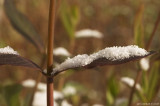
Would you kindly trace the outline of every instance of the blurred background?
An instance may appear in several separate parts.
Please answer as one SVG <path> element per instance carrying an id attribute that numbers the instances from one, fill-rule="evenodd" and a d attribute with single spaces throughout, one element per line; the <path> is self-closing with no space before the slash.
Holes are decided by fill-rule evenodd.
<path id="1" fill-rule="evenodd" d="M 137 103 L 160 103 L 160 53 L 159 55 L 160 47 L 160 27 L 159 23 L 160 17 L 160 0 L 82 0 L 57 0 L 56 19 L 54 44 L 54 48 L 63 47 L 68 51 L 69 55 L 54 54 L 54 65 L 59 64 L 69 57 L 72 57 L 79 54 L 90 54 L 107 47 L 116 46 L 137 45 L 148 50 L 158 51 L 158 53 L 145 59 L 145 62 L 135 61 L 120 65 L 98 67 L 93 69 L 83 70 L 69 70 L 55 77 L 55 90 L 61 92 L 64 91 L 66 87 L 71 87 L 70 94 L 66 94 L 63 92 L 64 98 L 69 103 L 75 106 L 91 106 L 95 104 L 100 104 L 106 106 L 127 106 L 128 101 L 133 84 L 129 85 L 127 81 L 133 82 L 136 77 L 139 70 L 141 70 L 142 74 L 138 83 L 140 84 L 141 90 L 136 90 L 133 96 L 133 106 Z M 20 55 L 33 61 L 45 69 L 46 68 L 45 57 L 48 29 L 48 18 L 49 0 L 0 0 L 0 47 L 10 46 L 16 50 Z M 28 79 L 32 79 L 36 81 L 37 77 L 43 84 L 47 80 L 37 71 L 30 69 L 21 67 L 1 66 L 0 69 L 0 106 L 15 106 L 22 105 L 26 106 L 29 104 L 34 87 L 29 89 L 23 86 L 22 87 L 22 82 Z M 126 81 L 122 80 L 124 77 L 129 79 Z M 83 36 L 78 37 L 78 33 Z"/>

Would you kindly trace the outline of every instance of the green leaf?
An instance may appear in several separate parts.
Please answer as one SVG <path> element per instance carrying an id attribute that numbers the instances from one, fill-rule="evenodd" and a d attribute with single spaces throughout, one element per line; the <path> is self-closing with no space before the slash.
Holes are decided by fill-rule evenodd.
<path id="1" fill-rule="evenodd" d="M 63 24 L 70 38 L 70 39 L 74 39 L 74 34 L 77 23 L 78 25 L 79 17 L 79 8 L 76 6 L 71 6 L 69 5 L 64 1 L 61 7 L 61 15 L 60 16 Z"/>
<path id="2" fill-rule="evenodd" d="M 141 5 L 140 6 L 136 14 L 134 22 L 134 40 L 136 44 L 137 45 L 141 47 L 144 47 L 144 32 L 143 19 L 144 9 L 144 5 L 143 4 Z"/>
<path id="3" fill-rule="evenodd" d="M 12 25 L 18 32 L 35 46 L 39 49 L 37 50 L 43 51 L 44 47 L 43 49 L 44 46 L 42 40 L 36 30 L 32 24 L 25 15 L 23 15 L 20 11 L 19 12 L 16 8 L 13 2 L 13 0 L 5 0 L 4 4 L 5 12 L 8 17 L 8 18 Z"/>
<path id="4" fill-rule="evenodd" d="M 156 88 L 159 83 L 158 82 L 160 77 L 159 74 L 159 69 L 160 65 L 159 67 L 159 62 L 155 62 L 153 66 L 152 67 L 149 77 L 149 88 L 147 94 L 148 94 L 147 98 L 150 100 L 152 100 L 152 99 L 156 93 Z"/>
<path id="5" fill-rule="evenodd" d="M 113 75 L 109 78 L 107 85 L 107 95 L 106 93 L 107 98 L 106 96 L 108 103 L 108 105 L 113 105 L 114 101 L 117 96 L 119 92 L 119 84 Z"/>

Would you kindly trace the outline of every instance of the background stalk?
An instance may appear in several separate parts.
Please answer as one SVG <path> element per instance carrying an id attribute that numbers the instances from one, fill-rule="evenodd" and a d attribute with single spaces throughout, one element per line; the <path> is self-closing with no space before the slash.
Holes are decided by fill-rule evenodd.
<path id="1" fill-rule="evenodd" d="M 152 32 L 148 42 L 147 43 L 146 47 L 145 48 L 146 50 L 150 50 L 149 49 L 152 43 L 153 39 L 155 35 L 155 33 L 158 27 L 160 20 L 160 11 L 157 18 L 157 19 L 155 23 L 155 25 Z M 133 97 L 136 87 L 137 83 L 139 83 L 140 78 L 141 80 L 142 70 L 141 70 L 139 71 L 138 71 L 135 81 L 134 86 L 132 88 L 129 99 L 128 106 L 131 106 L 132 104 Z"/>
<path id="2" fill-rule="evenodd" d="M 48 29 L 48 38 L 47 53 L 47 73 L 49 76 L 52 71 L 53 65 L 53 52 L 54 36 L 54 31 L 55 21 L 55 17 L 56 1 L 54 0 L 50 0 L 49 14 Z M 47 106 L 54 106 L 53 99 L 54 99 L 53 95 L 54 85 L 53 77 L 47 77 Z"/>

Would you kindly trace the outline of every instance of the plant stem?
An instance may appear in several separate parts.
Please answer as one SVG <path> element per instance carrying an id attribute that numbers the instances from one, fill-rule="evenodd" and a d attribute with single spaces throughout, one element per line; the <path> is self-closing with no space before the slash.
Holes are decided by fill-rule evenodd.
<path id="1" fill-rule="evenodd" d="M 132 104 L 133 96 L 136 89 L 136 86 L 139 81 L 142 74 L 142 72 L 143 71 L 139 70 L 136 77 L 133 87 L 132 87 L 129 99 L 128 106 L 131 106 Z"/>
<path id="2" fill-rule="evenodd" d="M 56 6 L 56 1 L 54 0 L 50 0 L 49 14 L 48 29 L 48 38 L 47 53 L 47 74 L 50 75 L 52 71 L 53 65 L 53 50 L 54 38 L 54 34 L 55 18 L 55 11 L 56 7 L 55 4 Z M 53 99 L 54 99 L 53 96 L 54 84 L 53 77 L 47 77 L 47 106 L 54 106 Z"/>
<path id="3" fill-rule="evenodd" d="M 155 25 L 150 37 L 148 42 L 147 43 L 146 48 L 145 46 L 146 50 L 150 50 L 149 49 L 152 43 L 153 39 L 154 36 L 160 22 L 160 10 L 158 16 L 158 17 L 155 23 Z M 136 86 L 140 79 L 140 77 L 142 73 L 142 71 L 139 71 L 137 74 L 134 85 L 132 88 L 130 95 L 129 100 L 128 106 L 131 106 L 132 101 L 134 92 L 135 92 Z"/>
<path id="4" fill-rule="evenodd" d="M 153 38 L 158 27 L 160 20 L 160 13 L 159 11 L 158 17 L 155 23 L 155 25 L 150 37 L 148 42 L 146 46 L 146 50 L 148 50 L 150 47 L 153 40 Z"/>

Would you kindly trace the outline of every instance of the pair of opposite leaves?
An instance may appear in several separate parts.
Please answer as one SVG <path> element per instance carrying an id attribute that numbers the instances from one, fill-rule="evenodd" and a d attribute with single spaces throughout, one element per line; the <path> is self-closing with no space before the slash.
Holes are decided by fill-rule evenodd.
<path id="1" fill-rule="evenodd" d="M 143 58 L 152 54 L 156 52 L 151 51 L 149 52 L 141 48 L 138 48 L 138 46 L 130 45 L 132 46 L 120 47 L 114 47 L 106 48 L 88 56 L 88 55 L 85 54 L 76 56 L 74 58 L 68 59 L 58 66 L 54 68 L 53 67 L 53 72 L 48 76 L 54 76 L 61 72 L 66 70 L 68 69 L 85 68 L 93 68 L 98 66 L 109 65 L 115 65 L 124 63 L 135 60 Z M 2 47 L 0 51 L 0 65 L 6 65 L 21 66 L 35 69 L 40 71 L 41 72 L 45 75 L 47 75 L 47 73 L 42 70 L 38 65 L 30 60 L 23 57 L 16 53 L 8 52 L 4 52 Z M 6 49 L 9 49 L 13 50 L 13 49 L 9 47 Z M 5 49 L 7 48 L 4 48 Z"/>

